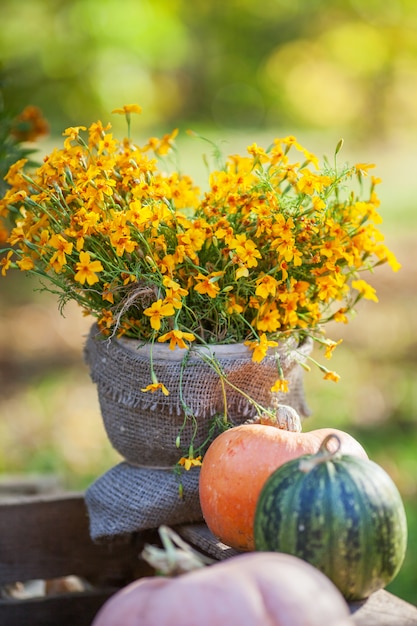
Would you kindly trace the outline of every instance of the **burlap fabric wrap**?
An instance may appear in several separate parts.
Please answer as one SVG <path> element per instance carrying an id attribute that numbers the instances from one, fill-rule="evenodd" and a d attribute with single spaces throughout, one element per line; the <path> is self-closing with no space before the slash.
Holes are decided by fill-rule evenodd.
<path id="1" fill-rule="evenodd" d="M 268 355 L 260 364 L 251 361 L 251 352 L 242 344 L 218 345 L 207 348 L 200 346 L 188 351 L 177 349 L 172 351 L 166 344 L 154 344 L 152 348 L 153 367 L 158 380 L 166 386 L 170 393 L 167 397 L 159 390 L 154 393 L 141 391 L 151 382 L 150 346 L 131 339 L 106 339 L 93 325 L 85 346 L 85 359 L 90 368 L 92 380 L 96 383 L 101 412 L 106 432 L 114 448 L 120 453 L 124 460 L 95 481 L 86 491 L 86 502 L 90 519 L 90 530 L 93 540 L 101 540 L 165 524 L 171 525 L 202 520 L 198 494 L 199 467 L 182 473 L 183 498 L 179 498 L 179 478 L 172 470 L 181 455 L 174 443 L 181 430 L 181 446 L 187 450 L 197 423 L 197 432 L 194 443 L 195 449 L 206 440 L 209 434 L 210 417 L 224 412 L 222 386 L 219 376 L 200 354 L 214 356 L 231 382 L 263 406 L 274 409 L 281 402 L 291 406 L 303 417 L 308 414 L 303 392 L 302 369 L 298 361 L 303 361 L 312 349 L 311 341 L 307 339 L 300 345 L 292 339 L 276 348 L 284 376 L 289 382 L 289 393 L 273 393 L 269 390 L 277 378 L 276 356 Z M 243 396 L 226 385 L 228 419 L 237 425 L 255 417 L 257 411 Z M 192 418 L 184 416 L 184 403 L 192 414 Z"/>

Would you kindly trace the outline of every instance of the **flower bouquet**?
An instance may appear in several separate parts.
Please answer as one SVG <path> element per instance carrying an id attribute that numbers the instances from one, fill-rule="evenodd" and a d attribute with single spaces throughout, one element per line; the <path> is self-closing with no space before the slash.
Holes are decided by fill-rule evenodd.
<path id="1" fill-rule="evenodd" d="M 113 113 L 126 115 L 128 130 L 126 139 L 115 139 L 108 124 L 97 123 L 65 129 L 63 147 L 52 151 L 35 171 L 28 171 L 24 157 L 12 164 L 5 178 L 8 188 L 0 202 L 3 247 L 0 265 L 4 276 L 11 268 L 37 275 L 45 288 L 58 295 L 60 307 L 72 299 L 96 320 L 85 351 L 95 381 L 107 399 L 101 402 L 102 412 L 112 416 L 116 433 L 127 429 L 126 406 L 141 407 L 149 424 L 156 410 L 167 418 L 173 412 L 175 433 L 171 431 L 165 445 L 145 464 L 190 469 L 200 465 L 204 450 L 218 431 L 248 418 L 277 420 L 282 402 L 305 412 L 300 392 L 300 368 L 308 369 L 313 362 L 328 380 L 338 381 L 338 375 L 310 355 L 312 342 L 323 348 L 327 359 L 339 342 L 327 338 L 324 328 L 329 321 L 348 323 L 350 313 L 361 298 L 378 300 L 374 289 L 361 276 L 387 261 L 395 271 L 400 267 L 377 226 L 381 221 L 376 187 L 380 180 L 368 174 L 373 164 L 338 164 L 341 141 L 336 148 L 333 161 L 322 162 L 290 136 L 274 139 L 269 147 L 249 146 L 245 155 L 232 155 L 223 160 L 213 144 L 216 166 L 210 170 L 206 188 L 202 190 L 177 166 L 176 130 L 160 139 L 151 137 L 142 147 L 135 144 L 130 137 L 131 114 L 141 112 L 138 105 L 127 105 Z M 240 363 L 252 385 L 249 392 L 222 357 L 220 348 L 238 346 L 246 352 Z M 204 392 L 200 383 L 215 374 L 212 392 L 218 401 L 211 410 L 201 409 L 204 425 L 197 420 Z M 177 361 L 174 373 L 164 379 L 160 351 L 163 347 Z M 198 369 L 199 386 L 190 395 L 191 381 L 185 378 L 196 356 L 206 369 Z M 131 468 L 143 463 L 145 448 L 136 454 L 115 442 Z M 247 368 L 248 362 L 269 367 L 262 377 Z M 139 377 L 135 369 L 145 349 L 147 356 Z M 120 359 L 112 370 L 110 364 L 111 345 Z M 121 368 L 130 358 L 133 371 L 126 377 Z M 112 379 L 122 378 L 117 392 L 110 391 Z M 175 407 L 167 409 L 168 396 L 175 396 Z M 159 426 L 148 438 L 162 438 Z M 115 492 L 127 481 L 120 475 Z M 180 484 L 180 491 L 188 479 L 184 472 Z M 163 519 L 163 523 L 176 523 L 178 519 Z M 265 378 L 260 394 L 258 382 Z M 113 430 L 108 418 L 105 429 Z M 135 389 L 125 387 L 130 379 Z"/>

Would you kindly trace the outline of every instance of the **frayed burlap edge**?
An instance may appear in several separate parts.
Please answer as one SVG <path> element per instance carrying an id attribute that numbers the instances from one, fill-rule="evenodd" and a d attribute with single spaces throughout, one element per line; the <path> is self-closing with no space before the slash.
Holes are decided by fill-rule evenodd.
<path id="1" fill-rule="evenodd" d="M 164 414 L 170 413 L 183 414 L 184 403 L 196 417 L 205 417 L 223 410 L 222 385 L 218 375 L 203 357 L 215 359 L 229 380 L 256 400 L 268 407 L 280 402 L 293 405 L 282 393 L 274 393 L 269 390 L 278 377 L 277 356 L 284 378 L 289 381 L 290 391 L 301 415 L 309 414 L 300 385 L 300 367 L 297 363 L 305 361 L 312 348 L 312 340 L 306 337 L 299 346 L 297 339 L 291 337 L 280 344 L 278 348 L 271 350 L 261 363 L 254 363 L 249 349 L 243 344 L 216 345 L 208 347 L 196 346 L 189 351 L 178 349 L 173 351 L 165 344 L 143 344 L 131 339 L 105 338 L 94 324 L 86 343 L 84 353 L 93 380 L 104 394 L 120 404 L 131 407 L 139 407 Z M 229 414 L 253 414 L 253 409 L 243 396 L 225 385 Z M 143 389 L 151 383 L 150 350 L 152 350 L 153 367 L 157 380 L 165 385 L 169 392 L 168 397 L 162 393 L 143 393 Z M 297 380 L 297 385 L 292 389 L 292 380 Z M 178 383 L 182 378 L 182 388 Z"/>

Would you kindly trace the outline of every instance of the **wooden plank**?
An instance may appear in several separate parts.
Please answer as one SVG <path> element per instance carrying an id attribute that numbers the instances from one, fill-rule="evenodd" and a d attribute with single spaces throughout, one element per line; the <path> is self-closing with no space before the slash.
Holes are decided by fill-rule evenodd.
<path id="1" fill-rule="evenodd" d="M 1 499 L 13 496 L 24 495 L 52 494 L 56 494 L 62 490 L 62 484 L 60 478 L 54 475 L 33 474 L 25 475 L 18 474 L 16 475 L 2 475 L 0 479 L 0 505 Z"/>
<path id="2" fill-rule="evenodd" d="M 152 531 L 131 535 L 125 539 L 102 545 L 96 544 L 90 539 L 88 517 L 82 493 L 14 498 L 2 500 L 0 506 L 0 585 L 20 581 L 35 579 L 48 579 L 72 574 L 82 577 L 95 584 L 104 586 L 118 587 L 138 577 L 151 573 L 149 566 L 139 558 L 145 542 L 158 541 L 156 531 Z"/>
<path id="3" fill-rule="evenodd" d="M 174 528 L 185 541 L 190 543 L 195 548 L 201 551 L 219 561 L 226 559 L 239 554 L 239 552 L 219 541 L 211 532 L 205 524 L 184 524 Z"/>
<path id="4" fill-rule="evenodd" d="M 365 601 L 349 604 L 352 624 L 359 626 L 417 626 L 417 608 L 384 590 L 380 590 Z M 205 524 L 190 524 L 175 527 L 176 532 L 194 548 L 220 561 L 240 553 L 217 540 Z"/>
<path id="5" fill-rule="evenodd" d="M 86 592 L 23 600 L 0 600 L 0 625 L 9 626 L 90 626 L 96 614 L 104 603 L 116 590 L 111 588 L 103 590 L 95 590 Z"/>
<path id="6" fill-rule="evenodd" d="M 417 608 L 384 590 L 381 590 L 371 595 L 366 601 L 349 604 L 352 616 L 352 622 L 357 626 L 417 626 Z"/>

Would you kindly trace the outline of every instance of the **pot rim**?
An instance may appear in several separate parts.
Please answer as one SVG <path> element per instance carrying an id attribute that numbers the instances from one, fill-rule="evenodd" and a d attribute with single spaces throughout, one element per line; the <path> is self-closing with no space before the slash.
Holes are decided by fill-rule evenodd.
<path id="1" fill-rule="evenodd" d="M 205 345 L 197 344 L 193 344 L 187 349 L 179 348 L 177 345 L 174 349 L 170 349 L 169 344 L 155 343 L 148 343 L 131 338 L 121 337 L 114 340 L 120 347 L 140 357 L 149 358 L 152 350 L 152 360 L 156 361 L 160 360 L 178 362 L 187 357 L 192 360 L 199 360 L 203 357 L 224 359 L 225 358 L 252 358 L 252 352 L 248 346 L 243 343 L 211 344 Z M 291 351 L 302 345 L 293 337 L 280 342 L 276 348 L 270 348 L 268 352 L 271 355 L 278 351 L 285 349 Z"/>

